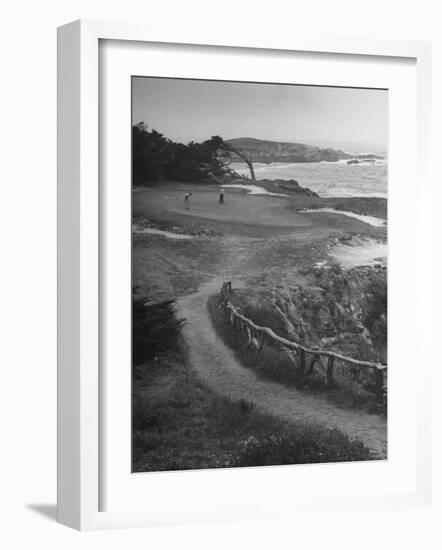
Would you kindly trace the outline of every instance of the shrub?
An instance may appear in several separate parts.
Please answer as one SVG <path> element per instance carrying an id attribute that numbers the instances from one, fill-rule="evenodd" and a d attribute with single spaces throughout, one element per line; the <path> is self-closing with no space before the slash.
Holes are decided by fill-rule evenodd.
<path id="1" fill-rule="evenodd" d="M 181 330 L 184 320 L 176 319 L 175 314 L 174 301 L 172 300 L 151 304 L 146 304 L 143 298 L 133 294 L 133 298 L 132 309 L 133 313 L 132 324 L 132 357 L 134 367 L 154 358 L 163 353 L 179 350 Z"/>
<path id="2" fill-rule="evenodd" d="M 274 465 L 333 462 L 370 460 L 377 457 L 359 440 L 351 440 L 347 435 L 336 429 L 326 429 L 314 426 L 307 426 L 302 429 L 297 429 L 293 435 L 282 437 L 272 436 L 259 440 L 253 436 L 244 443 L 244 449 L 232 461 L 232 466 L 251 466 Z"/>

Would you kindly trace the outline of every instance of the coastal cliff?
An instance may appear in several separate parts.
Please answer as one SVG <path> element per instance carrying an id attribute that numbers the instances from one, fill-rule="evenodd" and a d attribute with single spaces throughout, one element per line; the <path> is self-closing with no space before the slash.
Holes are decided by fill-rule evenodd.
<path id="1" fill-rule="evenodd" d="M 301 143 L 281 142 L 257 139 L 255 138 L 236 138 L 225 141 L 229 144 L 243 153 L 254 162 L 264 163 L 283 162 L 290 163 L 323 162 L 336 162 L 342 159 L 357 163 L 362 162 L 373 161 L 384 157 L 370 153 L 360 154 L 354 154 L 331 148 L 322 148 Z M 232 161 L 241 161 L 240 157 L 232 153 Z"/>
<path id="2" fill-rule="evenodd" d="M 314 267 L 303 271 L 302 282 L 288 284 L 266 285 L 257 292 L 238 291 L 238 305 L 242 306 L 243 313 L 259 324 L 269 326 L 284 337 L 309 345 L 332 350 L 365 360 L 386 362 L 387 330 L 387 277 L 386 270 L 379 267 L 361 267 L 345 270 L 336 265 L 325 267 Z"/>
<path id="3" fill-rule="evenodd" d="M 333 162 L 342 159 L 350 159 L 354 156 L 341 150 L 335 150 L 331 148 L 322 149 L 318 147 L 300 143 L 278 142 L 263 140 L 252 138 L 238 138 L 227 141 L 234 147 L 241 150 L 255 162 L 267 163 L 278 162 L 285 162 L 289 163 L 298 162 L 317 162 L 324 161 Z"/>

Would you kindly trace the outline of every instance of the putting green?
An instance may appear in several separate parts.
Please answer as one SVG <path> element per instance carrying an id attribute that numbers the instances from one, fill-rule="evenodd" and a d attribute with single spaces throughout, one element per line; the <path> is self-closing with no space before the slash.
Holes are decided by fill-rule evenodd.
<path id="1" fill-rule="evenodd" d="M 183 184 L 179 186 L 165 185 L 160 187 L 140 189 L 133 193 L 134 207 L 134 213 L 139 214 L 155 210 L 183 215 L 194 218 L 267 226 L 294 227 L 311 227 L 313 223 L 310 216 L 285 209 L 291 198 L 248 194 L 239 189 L 225 189 L 224 205 L 218 204 L 219 193 L 217 188 L 212 186 L 199 186 Z M 186 211 L 184 203 L 184 195 L 189 192 L 193 194 L 190 198 L 190 209 Z"/>

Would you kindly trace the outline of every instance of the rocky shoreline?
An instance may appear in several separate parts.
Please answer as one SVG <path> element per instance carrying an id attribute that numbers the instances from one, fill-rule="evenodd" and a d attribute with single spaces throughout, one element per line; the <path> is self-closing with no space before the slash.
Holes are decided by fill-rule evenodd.
<path id="1" fill-rule="evenodd" d="M 302 270 L 302 280 L 290 283 L 268 284 L 259 288 L 238 290 L 236 299 L 244 314 L 259 324 L 265 324 L 282 336 L 309 346 L 332 350 L 358 359 L 385 363 L 387 342 L 387 271 L 379 267 L 361 266 L 346 270 L 336 264 L 326 266 L 314 266 Z"/>
<path id="2" fill-rule="evenodd" d="M 280 195 L 284 195 L 289 198 L 297 198 L 296 203 L 292 203 L 287 207 L 299 211 L 307 209 L 318 209 L 327 208 L 340 211 L 348 211 L 356 214 L 376 217 L 387 220 L 387 199 L 380 197 L 322 197 L 317 193 L 309 188 L 301 186 L 297 180 L 291 179 L 262 179 L 253 181 L 248 178 L 235 176 L 224 180 L 224 183 L 228 185 L 243 186 L 252 185 L 260 187 L 273 194 Z"/>
<path id="3" fill-rule="evenodd" d="M 268 191 L 274 193 L 286 194 L 289 196 L 295 195 L 296 196 L 302 196 L 309 197 L 320 198 L 318 194 L 306 187 L 300 186 L 298 182 L 293 179 L 287 180 L 277 179 L 271 180 L 265 179 L 264 179 L 253 182 L 258 186 L 262 187 Z M 239 181 L 244 184 L 243 180 Z"/>

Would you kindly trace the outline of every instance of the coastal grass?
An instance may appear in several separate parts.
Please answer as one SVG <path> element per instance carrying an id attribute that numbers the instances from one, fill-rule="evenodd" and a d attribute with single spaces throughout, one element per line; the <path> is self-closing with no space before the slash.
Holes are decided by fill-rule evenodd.
<path id="1" fill-rule="evenodd" d="M 162 324 L 148 322 L 153 311 L 149 309 L 137 337 L 141 349 L 135 351 L 132 389 L 133 397 L 132 464 L 134 472 L 181 470 L 208 468 L 364 460 L 376 458 L 360 441 L 350 439 L 341 432 L 306 422 L 290 423 L 259 411 L 252 401 L 224 398 L 200 380 L 193 368 L 179 330 L 181 322 L 176 319 L 169 299 L 193 293 L 204 282 L 223 271 L 232 254 L 225 236 L 261 238 L 259 253 L 249 253 L 244 263 L 248 277 L 264 278 L 264 282 L 283 271 L 279 266 L 289 263 L 299 269 L 323 258 L 325 241 L 330 229 L 312 227 L 294 243 L 293 228 L 280 226 L 276 218 L 274 227 L 255 223 L 253 208 L 249 219 L 218 220 L 188 215 L 184 212 L 166 210 L 174 203 L 168 193 L 175 188 L 162 186 L 152 192 L 134 193 L 134 217 L 154 223 L 157 228 L 170 229 L 174 226 L 197 237 L 189 240 L 176 240 L 140 233 L 133 237 L 133 284 L 139 286 L 139 292 L 152 306 L 162 301 L 168 312 L 157 312 Z M 216 297 L 213 297 L 212 319 L 217 332 L 234 351 L 245 366 L 260 370 L 260 376 L 288 385 L 299 385 L 299 377 L 289 360 L 275 361 L 272 350 L 265 350 L 270 355 L 260 363 L 265 356 L 244 350 L 244 344 L 225 333 L 230 327 L 217 321 Z M 340 406 L 363 407 L 352 402 L 356 393 L 341 389 L 326 390 L 319 375 L 309 380 L 309 386 L 301 391 L 321 392 L 336 402 L 342 401 Z M 263 326 L 269 318 L 257 307 L 251 311 Z M 278 242 L 269 238 L 287 234 L 291 235 L 290 240 Z M 347 220 L 345 230 L 357 227 L 358 221 Z M 173 341 L 164 346 L 165 335 L 172 332 Z M 195 186 L 195 193 L 203 192 L 208 185 Z M 161 194 L 163 202 L 155 204 L 151 199 Z"/>
<path id="2" fill-rule="evenodd" d="M 153 300 L 170 299 L 195 292 L 200 284 L 211 278 L 216 270 L 223 253 L 223 244 L 218 237 L 198 237 L 187 240 L 175 240 L 162 236 L 146 234 L 135 234 L 132 241 L 132 279 L 133 285 L 139 287 L 139 293 Z"/>
<path id="3" fill-rule="evenodd" d="M 332 388 L 326 386 L 326 373 L 316 367 L 311 375 L 306 378 L 301 378 L 299 371 L 288 356 L 271 346 L 266 346 L 259 352 L 245 345 L 244 336 L 236 330 L 226 321 L 223 310 L 219 307 L 220 301 L 219 295 L 213 295 L 208 300 L 207 304 L 212 323 L 218 336 L 232 349 L 240 362 L 247 368 L 253 369 L 261 378 L 276 382 L 287 387 L 293 387 L 304 392 L 321 396 L 340 408 L 360 410 L 374 414 L 385 414 L 385 407 L 377 403 L 374 393 L 366 390 L 354 377 L 350 376 L 346 369 L 337 368 L 335 374 L 336 386 Z M 281 336 L 288 337 L 282 328 L 281 321 L 269 311 L 254 307 L 249 306 L 241 312 L 259 326 L 268 326 Z"/>
<path id="4" fill-rule="evenodd" d="M 156 305 L 156 316 L 161 309 L 162 331 L 155 332 L 154 327 L 145 324 L 146 338 L 152 346 L 156 333 L 159 338 L 163 338 L 165 329 L 170 322 L 174 341 L 166 350 L 158 342 L 156 346 L 157 353 L 145 354 L 134 353 L 134 357 L 143 357 L 142 361 L 133 365 L 132 438 L 132 468 L 134 472 L 182 470 L 208 468 L 368 460 L 377 458 L 361 441 L 350 439 L 339 430 L 331 430 L 310 422 L 289 423 L 279 418 L 258 411 L 254 403 L 243 399 L 235 400 L 219 395 L 200 380 L 189 361 L 188 354 L 179 329 L 181 323 L 176 318 L 169 302 L 162 306 Z M 145 308 L 147 315 L 153 306 L 148 304 Z"/>
<path id="5" fill-rule="evenodd" d="M 352 440 L 340 431 L 325 428 L 313 423 L 301 422 L 290 424 L 281 419 L 257 411 L 254 403 L 244 400 L 233 400 L 215 393 L 198 379 L 187 360 L 182 356 L 174 354 L 143 365 L 137 368 L 136 380 L 133 387 L 133 472 L 182 470 L 208 468 L 369 460 L 377 457 L 358 440 Z"/>

